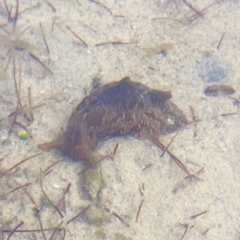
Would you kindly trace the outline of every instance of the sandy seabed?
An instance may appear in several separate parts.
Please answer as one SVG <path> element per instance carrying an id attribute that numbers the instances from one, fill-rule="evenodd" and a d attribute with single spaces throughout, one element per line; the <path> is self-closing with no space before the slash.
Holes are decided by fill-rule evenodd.
<path id="1" fill-rule="evenodd" d="M 240 162 L 239 97 L 240 83 L 239 79 L 240 51 L 240 1 L 215 1 L 205 0 L 187 1 L 175 0 L 85 1 L 40 0 L 36 1 L 19 0 L 18 19 L 14 18 L 17 7 L 17 1 L 0 1 L 0 142 L 0 239 L 109 239 L 113 240 L 132 239 L 140 240 L 179 239 L 210 239 L 240 239 Z M 87 198 L 82 190 L 86 182 L 82 174 L 78 174 L 87 164 L 72 161 L 56 150 L 44 153 L 37 147 L 39 143 L 50 141 L 58 136 L 61 129 L 65 129 L 73 108 L 98 84 L 103 85 L 110 82 L 117 81 L 127 76 L 150 87 L 161 90 L 170 90 L 173 96 L 172 101 L 177 104 L 191 122 L 193 109 L 197 121 L 180 131 L 170 147 L 170 151 L 179 157 L 192 174 L 196 175 L 199 179 L 189 179 L 167 154 L 160 158 L 162 151 L 148 141 L 141 141 L 130 137 L 113 139 L 99 145 L 96 155 L 107 155 L 119 144 L 113 161 L 108 158 L 101 162 L 99 169 L 102 179 L 101 194 L 92 199 Z M 235 93 L 230 96 L 221 95 L 216 97 L 206 96 L 203 90 L 213 84 L 224 84 L 235 89 Z M 8 116 L 15 112 L 18 99 L 14 82 L 14 74 L 22 106 L 19 110 L 12 131 L 8 134 L 15 116 Z M 17 135 L 22 129 L 22 125 L 26 126 L 30 136 L 27 140 L 21 140 Z M 175 134 L 159 137 L 160 141 L 167 145 Z M 30 105 L 28 89 L 32 89 Z M 98 213 L 90 207 L 97 205 Z M 14 166 L 25 159 L 24 163 Z M 143 171 L 150 163 L 152 166 Z M 84 213 L 78 214 L 88 207 Z"/>

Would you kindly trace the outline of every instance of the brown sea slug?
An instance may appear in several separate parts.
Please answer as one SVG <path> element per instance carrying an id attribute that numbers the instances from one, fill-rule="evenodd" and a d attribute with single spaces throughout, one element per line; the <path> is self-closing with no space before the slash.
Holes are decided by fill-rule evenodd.
<path id="1" fill-rule="evenodd" d="M 119 81 L 110 83 L 96 89 L 83 99 L 69 119 L 68 125 L 65 132 L 56 140 L 52 142 L 39 145 L 41 149 L 48 150 L 55 147 L 59 149 L 72 159 L 81 161 L 86 160 L 90 162 L 93 167 L 97 160 L 92 153 L 96 148 L 99 142 L 115 137 L 130 135 L 139 139 L 147 139 L 156 144 L 156 140 L 161 136 L 175 131 L 187 124 L 187 119 L 179 108 L 169 100 L 172 96 L 170 91 L 165 92 L 151 89 L 140 83 L 131 81 L 127 76 Z"/>

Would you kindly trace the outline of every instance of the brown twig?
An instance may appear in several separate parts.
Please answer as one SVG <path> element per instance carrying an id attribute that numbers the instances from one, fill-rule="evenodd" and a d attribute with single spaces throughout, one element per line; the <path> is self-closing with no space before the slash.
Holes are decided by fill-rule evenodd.
<path id="1" fill-rule="evenodd" d="M 21 230 L 15 230 L 15 233 L 28 233 L 37 232 L 41 232 L 42 230 L 40 229 L 25 229 Z M 47 228 L 43 229 L 43 231 L 50 231 L 55 230 L 56 227 L 52 227 L 54 228 Z M 7 229 L 2 230 L 3 233 L 9 233 L 13 230 Z"/>
<path id="2" fill-rule="evenodd" d="M 87 47 L 88 46 L 86 42 L 73 31 L 70 27 L 71 26 L 66 25 L 68 26 L 66 26 L 71 33 L 78 39 L 81 41 L 79 42 L 81 42 Z"/>
<path id="3" fill-rule="evenodd" d="M 4 0 L 4 4 L 7 12 L 8 18 L 8 23 L 10 20 L 11 16 L 10 11 L 6 2 L 6 0 Z"/>
<path id="4" fill-rule="evenodd" d="M 15 233 L 17 229 L 25 223 L 22 221 L 21 221 L 10 233 L 7 239 L 8 240 L 9 240 L 14 233 L 14 231 Z"/>
<path id="5" fill-rule="evenodd" d="M 117 143 L 113 151 L 113 155 L 115 156 L 118 148 L 119 147 L 119 143 Z"/>
<path id="6" fill-rule="evenodd" d="M 192 106 L 189 106 L 190 112 L 191 112 L 192 120 L 193 121 L 197 120 L 196 119 L 195 111 L 194 110 Z"/>
<path id="7" fill-rule="evenodd" d="M 222 2 L 220 1 L 222 0 L 215 2 L 212 4 L 211 4 L 208 6 L 204 8 L 200 11 L 202 13 L 206 10 L 215 5 Z M 192 15 L 192 19 L 190 21 L 192 22 L 200 16 L 197 14 L 196 13 L 193 17 Z"/>
<path id="8" fill-rule="evenodd" d="M 137 222 L 139 217 L 140 213 L 144 200 L 142 200 L 139 206 L 136 217 L 135 222 Z"/>
<path id="9" fill-rule="evenodd" d="M 178 130 L 173 137 L 169 143 L 164 150 L 160 156 L 161 157 L 163 157 L 166 152 L 166 150 L 167 152 L 169 148 L 172 143 L 178 134 L 179 132 L 179 130 Z"/>
<path id="10" fill-rule="evenodd" d="M 8 18 L 8 22 L 12 22 L 14 25 L 14 27 L 13 32 L 15 29 L 16 25 L 19 14 L 19 1 L 17 0 L 16 1 L 15 13 L 13 17 L 11 16 L 12 6 L 9 10 L 8 4 L 7 6 L 6 0 L 4 0 L 4 4 L 7 12 Z"/>
<path id="11" fill-rule="evenodd" d="M 144 171 L 151 167 L 153 164 L 151 163 L 149 164 L 145 167 L 141 170 Z"/>
<path id="12" fill-rule="evenodd" d="M 42 191 L 44 195 L 48 200 L 54 208 L 58 213 L 59 214 L 62 219 L 64 216 L 58 208 L 59 207 L 55 206 L 55 204 L 50 200 L 45 191 L 42 184 L 42 169 L 41 171 L 40 180 L 40 184 Z"/>
<path id="13" fill-rule="evenodd" d="M 49 240 L 53 240 L 55 238 L 53 238 L 55 234 L 59 229 L 59 228 L 62 224 L 64 222 L 60 222 L 58 226 L 57 224 L 57 226 L 50 237 Z"/>
<path id="14" fill-rule="evenodd" d="M 139 191 L 142 196 L 144 196 L 144 194 L 141 188 L 139 186 Z"/>
<path id="15" fill-rule="evenodd" d="M 43 172 L 44 176 L 45 176 L 49 169 L 56 165 L 57 164 L 63 161 L 63 159 L 59 160 L 55 162 L 46 168 Z"/>
<path id="16" fill-rule="evenodd" d="M 194 108 L 191 106 L 189 106 L 189 107 L 191 114 L 192 118 L 192 122 L 194 122 L 198 121 L 196 116 L 195 113 Z M 193 136 L 196 137 L 197 136 L 197 132 L 195 127 Z"/>
<path id="17" fill-rule="evenodd" d="M 34 206 L 35 215 L 37 218 L 39 222 L 40 227 L 42 235 L 44 240 L 48 240 L 46 238 L 45 231 L 44 233 L 42 222 L 40 217 L 40 213 L 39 209 L 38 209 L 35 207 Z"/>
<path id="18" fill-rule="evenodd" d="M 122 15 L 117 15 L 113 14 L 111 10 L 105 5 L 95 0 L 90 0 L 93 2 L 101 6 L 109 12 L 112 16 L 117 17 L 125 17 Z"/>
<path id="19" fill-rule="evenodd" d="M 23 185 L 21 185 L 16 188 L 12 190 L 7 194 L 9 194 L 16 191 L 20 189 L 28 186 L 32 184 L 33 183 L 28 182 L 30 183 L 27 183 Z"/>
<path id="20" fill-rule="evenodd" d="M 46 48 L 49 55 L 50 52 L 46 39 L 43 29 L 41 22 L 39 23 L 41 31 L 41 32 L 45 45 Z"/>
<path id="21" fill-rule="evenodd" d="M 148 66 L 147 66 L 149 69 L 154 71 L 156 69 L 154 67 Z"/>
<path id="22" fill-rule="evenodd" d="M 232 112 L 230 113 L 224 113 L 219 116 L 221 116 L 225 117 L 225 116 L 238 115 L 240 113 L 236 112 Z"/>
<path id="23" fill-rule="evenodd" d="M 53 169 L 51 169 L 45 173 L 44 176 L 45 177 L 52 172 L 53 172 Z"/>
<path id="24" fill-rule="evenodd" d="M 180 239 L 181 240 L 184 238 L 187 232 L 188 228 L 188 224 L 184 224 L 180 223 L 179 224 L 185 227 L 184 233 L 182 235 Z"/>
<path id="25" fill-rule="evenodd" d="M 22 36 L 29 28 L 30 30 L 30 26 L 26 28 L 18 35 L 21 36 Z"/>
<path id="26" fill-rule="evenodd" d="M 227 32 L 224 32 L 221 37 L 217 46 L 217 49 L 219 49 L 222 41 L 226 33 Z"/>
<path id="27" fill-rule="evenodd" d="M 22 160 L 10 168 L 9 171 L 13 170 L 15 168 L 21 164 L 33 158 L 42 154 L 43 153 L 38 153 L 36 154 L 35 154 Z"/>
<path id="28" fill-rule="evenodd" d="M 36 205 L 36 203 L 33 198 L 27 190 L 28 189 L 23 188 L 24 191 L 34 205 Z"/>
<path id="29" fill-rule="evenodd" d="M 196 174 L 198 175 L 202 172 L 204 171 L 204 167 L 203 167 L 199 170 L 198 170 Z"/>
<path id="30" fill-rule="evenodd" d="M 42 61 L 35 55 L 34 54 L 29 52 L 29 55 L 34 59 L 42 66 L 51 74 L 53 74 L 53 71 Z"/>
<path id="31" fill-rule="evenodd" d="M 90 206 L 90 204 L 82 210 L 76 215 L 69 220 L 67 221 L 67 225 L 68 224 L 77 218 L 85 212 Z"/>
<path id="32" fill-rule="evenodd" d="M 10 132 L 11 133 L 15 123 L 17 119 L 17 115 L 16 112 L 18 112 L 19 107 L 22 107 L 22 105 L 20 97 L 20 93 L 21 81 L 21 77 L 19 80 L 19 88 L 17 85 L 16 74 L 15 61 L 13 61 L 13 70 L 14 84 L 15 90 L 17 97 L 17 102 L 14 116 L 10 129 L 8 133 L 10 136 Z"/>
<path id="33" fill-rule="evenodd" d="M 202 212 L 194 215 L 189 218 L 192 219 L 193 219 L 206 213 L 207 213 L 207 210 L 206 210 Z"/>
<path id="34" fill-rule="evenodd" d="M 24 114 L 24 115 L 27 119 L 27 120 L 31 122 L 32 120 L 33 122 L 34 117 L 33 119 L 32 108 L 32 102 L 31 91 L 31 87 L 28 87 L 28 105 L 27 110 Z"/>
<path id="35" fill-rule="evenodd" d="M 111 15 L 113 15 L 112 11 L 105 5 L 101 3 L 94 0 L 91 1 L 101 6 L 107 10 Z"/>
<path id="36" fill-rule="evenodd" d="M 207 228 L 203 233 L 202 235 L 206 235 L 209 230 L 209 228 Z"/>
<path id="37" fill-rule="evenodd" d="M 125 222 L 125 220 L 120 216 L 116 213 L 114 212 L 111 213 L 117 218 L 128 227 L 129 227 L 129 224 Z"/>
<path id="38" fill-rule="evenodd" d="M 187 177 L 192 177 L 192 176 L 188 170 L 185 166 L 180 160 L 179 158 L 178 158 L 168 150 L 167 151 L 167 152 L 175 163 L 189 176 Z M 157 146 L 161 149 L 164 150 L 166 148 L 156 137 L 152 135 L 151 138 L 152 140 L 156 145 Z"/>
<path id="39" fill-rule="evenodd" d="M 8 132 L 9 136 L 10 135 L 13 129 L 15 122 L 16 124 L 17 114 L 14 114 L 14 117 L 10 128 Z M 15 111 L 16 113 L 18 110 L 18 106 L 17 104 Z"/>
<path id="40" fill-rule="evenodd" d="M 66 230 L 67 229 L 63 228 L 63 235 L 62 240 L 64 240 L 66 236 Z"/>
<path id="41" fill-rule="evenodd" d="M 235 104 L 239 104 L 240 102 L 240 100 L 236 98 L 232 97 L 228 97 L 233 100 Z"/>
<path id="42" fill-rule="evenodd" d="M 196 9 L 190 4 L 185 0 L 182 0 L 183 3 L 192 10 L 200 17 L 203 18 L 203 14 L 199 11 Z"/>
<path id="43" fill-rule="evenodd" d="M 97 47 L 105 45 L 110 45 L 108 44 L 115 45 L 122 45 L 131 44 L 135 44 L 138 42 L 128 42 L 114 41 L 109 41 L 107 42 L 99 43 L 95 45 Z"/>
<path id="44" fill-rule="evenodd" d="M 28 196 L 31 202 L 35 205 L 36 205 L 36 203 L 33 198 L 30 194 L 25 187 L 29 185 L 31 185 L 31 183 L 25 184 L 26 185 L 21 185 L 16 181 L 14 179 L 14 182 L 22 188 L 27 196 Z"/>
<path id="45" fill-rule="evenodd" d="M 61 204 L 62 202 L 63 204 L 66 195 L 69 191 L 71 184 L 70 182 L 64 191 L 62 196 L 56 206 L 57 207 L 59 208 Z M 55 208 L 54 211 L 53 213 L 55 213 Z"/>
<path id="46" fill-rule="evenodd" d="M 49 1 L 45 0 L 44 1 L 51 9 L 52 7 L 53 12 L 56 12 L 56 9 Z"/>
<path id="47" fill-rule="evenodd" d="M 240 235 L 240 231 L 236 228 L 234 226 L 234 228 L 239 235 Z"/>
<path id="48" fill-rule="evenodd" d="M 15 114 L 19 114 L 23 112 L 23 109 L 28 105 L 23 105 L 21 109 L 19 109 L 16 111 L 14 111 L 7 116 L 10 117 L 11 117 L 15 115 Z M 41 104 L 31 107 L 33 108 L 31 109 L 35 109 L 45 105 L 45 103 Z"/>

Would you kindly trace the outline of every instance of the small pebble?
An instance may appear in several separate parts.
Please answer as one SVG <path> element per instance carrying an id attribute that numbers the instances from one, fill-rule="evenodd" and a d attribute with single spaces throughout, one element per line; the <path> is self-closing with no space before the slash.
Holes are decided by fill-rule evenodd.
<path id="1" fill-rule="evenodd" d="M 25 140 L 24 141 L 28 139 L 28 135 L 27 132 L 23 130 L 24 131 L 20 131 L 18 132 L 18 136 L 21 140 Z"/>

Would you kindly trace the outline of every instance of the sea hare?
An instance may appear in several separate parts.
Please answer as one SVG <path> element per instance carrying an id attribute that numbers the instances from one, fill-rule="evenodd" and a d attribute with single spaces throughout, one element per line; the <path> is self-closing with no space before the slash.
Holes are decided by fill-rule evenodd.
<path id="1" fill-rule="evenodd" d="M 86 160 L 90 162 L 93 167 L 98 160 L 93 154 L 99 142 L 115 137 L 130 135 L 139 139 L 147 139 L 155 143 L 157 138 L 161 135 L 168 134 L 177 130 L 187 124 L 187 119 L 179 108 L 169 100 L 172 96 L 170 91 L 163 91 L 151 89 L 140 83 L 131 81 L 127 76 L 119 81 L 110 83 L 98 88 L 85 97 L 72 114 L 70 118 L 65 132 L 56 140 L 52 142 L 38 145 L 44 150 L 48 150 L 52 148 L 57 148 L 71 158 L 78 161 Z"/>

